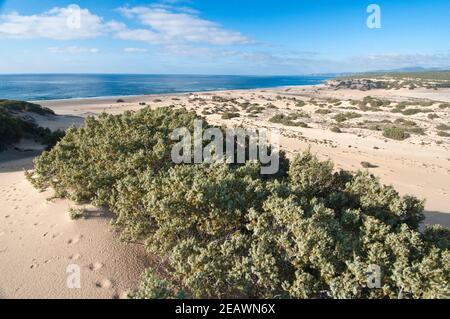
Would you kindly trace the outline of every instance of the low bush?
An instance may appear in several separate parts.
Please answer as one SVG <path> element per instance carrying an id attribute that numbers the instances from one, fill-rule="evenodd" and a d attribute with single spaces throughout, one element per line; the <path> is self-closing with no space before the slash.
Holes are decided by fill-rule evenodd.
<path id="1" fill-rule="evenodd" d="M 436 129 L 439 130 L 446 131 L 450 130 L 450 125 L 444 124 L 438 124 L 440 125 L 436 126 Z"/>
<path id="2" fill-rule="evenodd" d="M 337 126 L 332 126 L 330 130 L 335 133 L 342 133 L 342 132 L 341 128 Z"/>
<path id="3" fill-rule="evenodd" d="M 422 110 L 420 109 L 407 109 L 403 111 L 402 114 L 405 115 L 414 115 L 422 112 Z"/>
<path id="4" fill-rule="evenodd" d="M 286 126 L 293 126 L 308 127 L 307 123 L 301 122 L 296 121 L 303 116 L 302 115 L 294 114 L 285 115 L 283 114 L 278 114 L 269 119 L 269 122 L 275 123 L 282 124 Z"/>
<path id="5" fill-rule="evenodd" d="M 343 113 L 340 113 L 333 117 L 333 119 L 339 123 L 344 122 L 348 120 L 361 117 L 361 115 L 355 112 L 347 112 Z"/>
<path id="6" fill-rule="evenodd" d="M 315 111 L 316 114 L 320 114 L 324 115 L 332 113 L 334 111 L 327 109 L 319 109 Z"/>
<path id="7" fill-rule="evenodd" d="M 28 121 L 20 117 L 11 115 L 16 113 L 16 110 L 11 113 L 4 110 L 6 109 L 0 109 L 0 152 L 12 144 L 17 143 L 24 137 L 32 138 L 50 148 L 54 146 L 64 135 L 64 132 L 58 130 L 53 132 L 49 129 L 40 127 L 33 122 Z"/>
<path id="8" fill-rule="evenodd" d="M 119 116 L 103 115 L 97 119 L 89 118 L 83 128 L 70 130 L 62 141 L 35 160 L 35 170 L 28 178 L 39 188 L 54 187 L 58 192 L 72 198 L 93 200 L 95 204 L 105 206 L 117 215 L 115 225 L 121 229 L 123 240 L 142 241 L 161 267 L 148 269 L 143 275 L 140 287 L 132 298 L 414 298 L 448 298 L 450 231 L 437 225 L 420 232 L 418 227 L 423 220 L 423 202 L 411 196 L 400 196 L 393 187 L 380 184 L 379 180 L 366 172 L 351 173 L 334 169 L 332 162 L 319 160 L 309 152 L 299 155 L 289 164 L 287 173 L 271 178 L 260 176 L 260 163 L 252 162 L 237 166 L 224 164 L 174 165 L 168 157 L 172 144 L 169 134 L 174 128 L 183 126 L 191 129 L 195 114 L 180 110 L 164 109 L 144 110 Z M 381 286 L 378 290 L 367 287 L 368 271 L 374 264 L 380 266 Z"/>
<path id="9" fill-rule="evenodd" d="M 23 134 L 22 130 L 21 123 L 18 119 L 12 117 L 5 113 L 0 111 L 0 151 L 7 147 L 10 144 L 19 142 Z"/>
<path id="10" fill-rule="evenodd" d="M 448 132 L 442 131 L 438 131 L 437 135 L 441 137 L 450 137 L 450 133 Z"/>
<path id="11" fill-rule="evenodd" d="M 235 112 L 226 112 L 222 114 L 221 118 L 224 119 L 229 119 L 236 118 L 240 117 L 240 114 Z"/>
<path id="12" fill-rule="evenodd" d="M 85 214 L 85 211 L 83 209 L 75 208 L 71 208 L 69 211 L 69 217 L 73 220 L 77 220 L 83 218 Z"/>
<path id="13" fill-rule="evenodd" d="M 297 100 L 295 105 L 298 107 L 302 107 L 306 105 L 306 102 L 301 100 Z"/>
<path id="14" fill-rule="evenodd" d="M 55 115 L 54 111 L 48 108 L 43 107 L 37 104 L 21 101 L 10 100 L 0 99 L 0 110 L 2 110 L 8 112 L 30 112 L 35 113 L 41 115 Z"/>
<path id="15" fill-rule="evenodd" d="M 371 162 L 364 161 L 362 163 L 361 161 L 361 166 L 364 168 L 376 168 L 379 167 L 375 165 L 370 163 Z"/>
<path id="16" fill-rule="evenodd" d="M 399 140 L 404 140 L 410 137 L 410 135 L 404 128 L 393 126 L 394 127 L 389 127 L 385 128 L 383 132 L 383 136 L 390 139 Z"/>

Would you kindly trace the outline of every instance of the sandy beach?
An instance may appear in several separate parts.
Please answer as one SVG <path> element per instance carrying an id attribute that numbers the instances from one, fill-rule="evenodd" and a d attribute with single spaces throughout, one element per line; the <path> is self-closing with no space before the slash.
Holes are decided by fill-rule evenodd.
<path id="1" fill-rule="evenodd" d="M 320 85 L 282 88 L 209 92 L 191 94 L 159 95 L 50 101 L 38 101 L 40 105 L 51 108 L 59 116 L 35 118 L 40 126 L 58 129 L 82 125 L 84 118 L 102 113 L 119 114 L 125 111 L 135 111 L 148 106 L 154 108 L 166 106 L 184 107 L 206 117 L 209 122 L 228 126 L 243 125 L 249 127 L 279 128 L 281 133 L 281 147 L 290 157 L 309 148 L 322 159 L 330 158 L 336 167 L 348 170 L 368 169 L 385 184 L 392 184 L 401 194 L 410 194 L 426 200 L 426 224 L 438 223 L 450 227 L 450 138 L 438 136 L 435 125 L 450 123 L 450 109 L 439 109 L 438 104 L 450 101 L 450 89 L 382 90 L 361 91 L 357 90 L 336 90 Z M 23 141 L 17 150 L 9 150 L 0 154 L 0 263 L 2 278 L 0 282 L 0 298 L 124 298 L 137 287 L 140 274 L 150 262 L 141 245 L 121 243 L 118 234 L 110 224 L 113 215 L 90 206 L 87 218 L 75 221 L 69 218 L 69 209 L 77 205 L 66 200 L 54 199 L 51 191 L 38 193 L 25 178 L 24 170 L 32 168 L 32 159 L 43 149 L 31 142 Z M 430 119 L 425 112 L 407 116 L 384 109 L 375 112 L 355 110 L 361 117 L 347 120 L 338 134 L 329 129 L 334 125 L 332 117 L 341 112 L 352 110 L 350 100 L 360 100 L 369 95 L 376 98 L 397 102 L 408 101 L 433 101 L 430 110 L 439 117 Z M 414 135 L 403 141 L 387 139 L 378 131 L 365 129 L 361 124 L 364 120 L 372 121 L 407 119 L 422 128 L 426 134 Z M 301 112 L 306 114 L 302 120 L 308 127 L 287 126 L 269 121 L 276 114 L 290 114 Z M 81 289 L 67 289 L 67 267 L 73 263 L 81 267 Z M 225 112 L 238 112 L 241 116 L 230 119 L 222 117 Z M 251 111 L 238 107 L 245 103 L 259 107 Z M 330 109 L 329 113 L 320 114 L 319 109 Z M 370 168 L 362 168 L 362 162 L 370 163 Z M 298 101 L 305 102 L 299 107 Z"/>

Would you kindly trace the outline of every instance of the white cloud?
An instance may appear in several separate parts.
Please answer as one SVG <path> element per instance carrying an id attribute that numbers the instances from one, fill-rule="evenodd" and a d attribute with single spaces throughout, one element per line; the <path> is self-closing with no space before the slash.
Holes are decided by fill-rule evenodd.
<path id="1" fill-rule="evenodd" d="M 48 50 L 51 53 L 59 53 L 70 54 L 87 53 L 96 54 L 94 53 L 98 53 L 101 51 L 97 48 L 90 48 L 73 46 L 70 46 L 66 47 L 49 47 Z"/>
<path id="2" fill-rule="evenodd" d="M 436 53 L 431 53 L 423 54 L 425 53 L 407 54 L 392 53 L 382 54 L 377 54 L 353 57 L 352 59 L 353 63 L 363 66 L 370 69 L 384 69 L 416 66 L 427 67 L 446 67 L 450 66 L 450 52 L 434 52 Z"/>
<path id="3" fill-rule="evenodd" d="M 124 47 L 123 52 L 128 53 L 146 53 L 148 50 L 144 48 L 125 48 Z"/>
<path id="4" fill-rule="evenodd" d="M 116 37 L 123 40 L 127 40 L 140 41 L 147 42 L 155 44 L 161 42 L 159 36 L 155 33 L 149 30 L 145 29 L 136 29 L 130 30 L 126 29 L 120 31 L 116 33 Z"/>
<path id="5" fill-rule="evenodd" d="M 178 10 L 165 6 L 158 6 L 123 8 L 118 10 L 128 18 L 136 18 L 148 29 L 123 30 L 116 35 L 122 39 L 146 41 L 152 44 L 165 44 L 200 43 L 214 45 L 229 45 L 248 44 L 253 42 L 250 39 L 238 32 L 225 29 L 217 23 L 199 18 L 195 12 L 184 10 Z"/>
<path id="6" fill-rule="evenodd" d="M 92 13 L 87 9 L 82 9 L 77 6 L 72 5 L 64 8 L 56 7 L 44 13 L 29 16 L 21 15 L 16 12 L 0 15 L 0 38 L 46 38 L 58 40 L 83 39 L 94 38 L 104 34 L 108 31 L 124 29 L 124 25 L 113 21 L 105 23 L 102 18 Z"/>

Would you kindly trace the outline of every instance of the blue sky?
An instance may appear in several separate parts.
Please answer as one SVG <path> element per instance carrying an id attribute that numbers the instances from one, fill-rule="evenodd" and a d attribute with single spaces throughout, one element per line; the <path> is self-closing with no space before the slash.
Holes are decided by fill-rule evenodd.
<path id="1" fill-rule="evenodd" d="M 106 1 L 0 0 L 0 73 L 155 73 L 289 75 L 376 70 L 416 66 L 429 67 L 450 67 L 450 2 L 446 0 L 382 0 L 363 1 L 357 0 L 236 0 L 218 1 L 214 0 Z M 371 3 L 378 5 L 381 10 L 381 28 L 369 29 L 366 22 L 369 14 L 366 10 Z"/>

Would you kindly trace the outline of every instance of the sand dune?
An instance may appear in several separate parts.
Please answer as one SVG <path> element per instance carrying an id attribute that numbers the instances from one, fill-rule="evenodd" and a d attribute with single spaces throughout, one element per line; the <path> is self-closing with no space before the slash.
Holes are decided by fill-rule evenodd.
<path id="1" fill-rule="evenodd" d="M 334 98 L 346 101 L 350 99 L 361 99 L 368 95 L 398 101 L 421 99 L 430 99 L 441 102 L 450 102 L 450 90 L 399 90 L 395 91 L 377 90 L 366 92 L 351 90 L 334 91 L 322 86 L 198 93 L 195 102 L 189 94 L 133 97 L 124 97 L 125 103 L 116 103 L 117 98 L 53 101 L 39 102 L 63 116 L 52 118 L 35 118 L 40 125 L 55 129 L 81 124 L 84 117 L 105 112 L 116 114 L 145 107 L 143 103 L 156 107 L 173 105 L 186 107 L 206 116 L 210 122 L 229 126 L 238 125 L 261 127 L 277 127 L 282 131 L 281 146 L 291 156 L 309 148 L 320 157 L 332 159 L 338 168 L 353 170 L 362 169 L 361 162 L 368 162 L 373 165 L 369 170 L 387 184 L 392 184 L 403 194 L 411 194 L 426 200 L 426 223 L 440 223 L 450 227 L 450 139 L 437 137 L 434 129 L 435 123 L 422 114 L 409 117 L 426 130 L 427 134 L 414 136 L 404 141 L 387 140 L 378 132 L 352 127 L 345 128 L 343 133 L 337 134 L 329 130 L 330 117 L 315 114 L 316 106 L 308 104 L 300 109 L 312 115 L 306 120 L 309 128 L 289 127 L 269 122 L 270 117 L 279 112 L 287 113 L 299 111 L 292 101 L 293 97 L 301 100 Z M 19 149 L 0 153 L 0 264 L 2 277 L 0 281 L 0 298 L 121 298 L 136 287 L 141 272 L 150 262 L 141 245 L 120 243 L 117 232 L 110 226 L 110 214 L 91 207 L 87 219 L 71 221 L 68 212 L 74 204 L 66 200 L 57 199 L 47 200 L 53 196 L 51 192 L 38 193 L 25 179 L 23 170 L 31 168 L 32 158 L 41 151 L 38 146 L 24 144 Z M 214 102 L 212 96 L 249 102 L 263 106 L 270 102 L 277 107 L 248 116 L 240 109 L 241 117 L 230 120 L 222 119 L 221 114 L 232 107 L 231 102 Z M 80 265 L 82 289 L 67 289 L 67 267 L 72 264 Z M 383 112 L 363 113 L 363 119 L 398 118 L 400 115 Z M 449 111 L 436 109 L 439 123 L 449 123 Z"/>
<path id="2" fill-rule="evenodd" d="M 66 200 L 47 200 L 53 196 L 51 192 L 38 193 L 25 179 L 22 168 L 30 168 L 32 157 L 8 162 L 0 163 L 0 192 L 1 200 L 0 219 L 1 223 L 0 236 L 0 265 L 2 277 L 0 281 L 0 298 L 124 298 L 128 292 L 135 288 L 140 274 L 146 265 L 148 257 L 141 246 L 122 243 L 118 240 L 118 235 L 109 224 L 111 216 L 106 213 L 93 209 L 86 220 L 70 221 L 68 210 L 74 205 Z M 66 283 L 68 276 L 67 267 L 73 264 L 80 266 L 81 282 L 81 289 L 69 289 Z"/>

